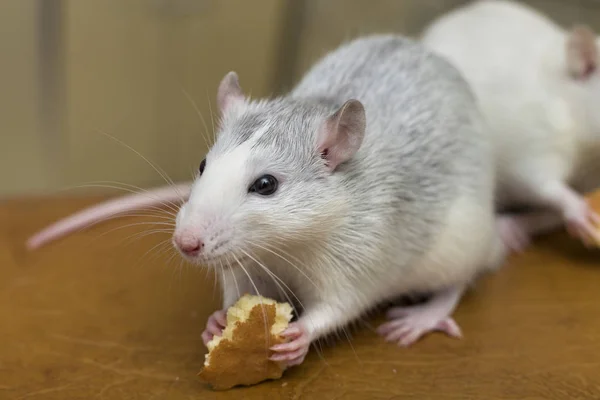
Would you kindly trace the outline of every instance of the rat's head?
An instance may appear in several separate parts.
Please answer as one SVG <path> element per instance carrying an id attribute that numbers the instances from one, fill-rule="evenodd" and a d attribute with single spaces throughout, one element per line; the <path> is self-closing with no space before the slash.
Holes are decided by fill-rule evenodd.
<path id="1" fill-rule="evenodd" d="M 221 116 L 219 124 L 217 141 L 200 164 L 199 175 L 193 185 L 189 199 L 178 212 L 173 243 L 188 260 L 211 266 L 233 265 L 243 258 L 259 260 L 279 254 L 280 262 L 286 258 L 283 248 L 306 246 L 309 252 L 312 245 L 317 246 L 348 216 L 340 176 L 342 165 L 354 155 L 361 145 L 365 130 L 365 113 L 362 104 L 355 100 L 349 100 L 336 110 L 331 111 L 331 107 L 320 103 L 285 98 L 266 101 L 251 102 L 244 96 L 235 73 L 229 72 L 219 86 L 217 100 Z"/>
<path id="2" fill-rule="evenodd" d="M 591 136 L 594 140 L 600 140 L 600 112 L 598 112 L 598 104 L 600 104 L 600 41 L 589 27 L 582 25 L 577 25 L 568 32 L 565 47 L 566 70 L 564 72 L 568 80 L 569 85 L 573 90 L 571 94 L 575 103 L 576 110 L 583 119 L 586 134 Z"/>

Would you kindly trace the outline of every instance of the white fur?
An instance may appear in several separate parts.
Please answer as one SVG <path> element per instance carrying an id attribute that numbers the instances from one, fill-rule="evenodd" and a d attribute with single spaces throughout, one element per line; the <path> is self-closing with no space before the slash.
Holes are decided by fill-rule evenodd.
<path id="1" fill-rule="evenodd" d="M 252 144 L 248 142 L 241 145 L 230 152 L 213 158 L 207 157 L 208 161 L 202 178 L 195 181 L 192 186 L 189 199 L 182 207 L 177 217 L 177 224 L 180 229 L 199 236 L 205 245 L 200 261 L 207 262 L 231 251 L 232 241 L 234 237 L 234 223 L 232 219 L 236 211 L 244 202 L 247 195 L 248 182 L 256 169 L 252 164 L 249 148 Z"/>
<path id="2" fill-rule="evenodd" d="M 600 122 L 596 108 L 600 101 L 600 77 L 596 71 L 588 80 L 578 81 L 568 74 L 566 46 L 568 32 L 532 8 L 514 2 L 485 0 L 476 2 L 451 12 L 434 22 L 425 32 L 422 39 L 427 46 L 444 56 L 460 70 L 471 85 L 494 132 L 495 147 L 498 159 L 499 204 L 527 202 L 532 195 L 530 188 L 550 180 L 567 181 L 579 179 L 581 163 L 599 150 Z"/>

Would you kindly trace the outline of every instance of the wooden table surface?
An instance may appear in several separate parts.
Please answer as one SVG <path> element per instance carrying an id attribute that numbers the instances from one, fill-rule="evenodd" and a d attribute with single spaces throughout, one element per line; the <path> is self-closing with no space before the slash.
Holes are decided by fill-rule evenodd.
<path id="1" fill-rule="evenodd" d="M 168 234 L 142 235 L 150 226 L 142 224 L 116 230 L 128 224 L 152 221 L 148 218 L 125 218 L 105 223 L 31 253 L 22 248 L 27 236 L 46 224 L 99 199 L 90 197 L 4 201 L 0 209 L 0 399 L 427 399 L 600 399 L 600 252 L 587 250 L 561 233 L 540 240 L 529 252 L 511 259 L 501 271 L 480 281 L 462 302 L 455 315 L 464 332 L 464 340 L 452 340 L 440 334 L 431 335 L 406 350 L 386 343 L 368 326 L 354 329 L 352 341 L 341 340 L 323 349 L 320 355 L 313 350 L 303 365 L 287 372 L 281 380 L 219 393 L 209 391 L 195 376 L 203 364 L 205 350 L 199 337 L 207 317 L 218 305 L 218 296 L 211 273 L 183 265 L 168 246 Z M 377 317 L 369 322 L 376 326 Z"/>

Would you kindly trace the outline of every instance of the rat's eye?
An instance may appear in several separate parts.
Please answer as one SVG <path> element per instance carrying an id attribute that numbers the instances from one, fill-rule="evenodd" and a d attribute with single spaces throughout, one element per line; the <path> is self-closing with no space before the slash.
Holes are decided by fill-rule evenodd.
<path id="1" fill-rule="evenodd" d="M 273 194 L 277 190 L 278 186 L 278 182 L 274 176 L 270 175 L 263 175 L 254 182 L 249 188 L 249 192 L 254 192 L 260 195 L 267 196 Z"/>
<path id="2" fill-rule="evenodd" d="M 206 164 L 206 159 L 203 159 L 200 164 L 199 168 L 199 172 L 201 176 L 202 175 L 204 171 Z"/>

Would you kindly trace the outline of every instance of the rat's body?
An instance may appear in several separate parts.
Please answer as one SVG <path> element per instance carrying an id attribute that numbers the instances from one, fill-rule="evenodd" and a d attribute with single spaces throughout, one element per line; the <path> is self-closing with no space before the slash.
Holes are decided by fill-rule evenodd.
<path id="1" fill-rule="evenodd" d="M 573 232 L 585 239 L 591 235 L 597 236 L 593 224 L 595 216 L 588 208 L 579 193 L 598 188 L 600 184 L 600 119 L 597 106 L 600 96 L 600 75 L 597 70 L 597 41 L 586 27 L 577 27 L 568 32 L 538 12 L 524 5 L 507 1 L 478 1 L 453 11 L 433 22 L 422 36 L 424 44 L 447 59 L 459 69 L 474 91 L 483 113 L 492 129 L 497 162 L 497 203 L 502 212 L 519 207 L 526 207 L 531 211 L 507 216 L 502 221 L 504 237 L 517 250 L 527 243 L 527 236 L 559 225 L 564 220 Z"/>
<path id="2" fill-rule="evenodd" d="M 280 288 L 289 288 L 288 297 L 302 304 L 300 318 L 286 334 L 295 340 L 275 348 L 275 358 L 293 364 L 301 362 L 311 341 L 345 326 L 379 303 L 413 292 L 435 292 L 427 304 L 406 308 L 395 307 L 387 314 L 391 320 L 379 329 L 389 339 L 407 346 L 428 331 L 442 330 L 458 337 L 460 331 L 450 316 L 464 289 L 477 275 L 501 263 L 504 250 L 495 228 L 493 200 L 493 161 L 488 132 L 484 129 L 470 90 L 454 68 L 410 40 L 393 35 L 366 37 L 342 46 L 318 62 L 287 97 L 252 102 L 244 97 L 233 73 L 226 75 L 219 89 L 219 106 L 222 114 L 218 138 L 201 167 L 201 175 L 194 183 L 188 200 L 180 209 L 173 241 L 189 260 L 221 269 L 225 310 L 247 291 L 287 301 Z M 223 312 L 216 312 L 209 321 L 203 340 L 208 341 L 223 325 Z"/>

